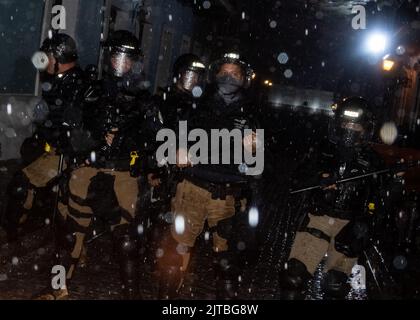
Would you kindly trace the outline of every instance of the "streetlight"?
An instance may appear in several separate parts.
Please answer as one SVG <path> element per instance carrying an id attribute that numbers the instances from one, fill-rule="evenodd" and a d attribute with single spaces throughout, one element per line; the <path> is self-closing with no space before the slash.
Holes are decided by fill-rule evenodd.
<path id="1" fill-rule="evenodd" d="M 379 54 L 383 53 L 386 49 L 388 45 L 389 41 L 388 37 L 385 33 L 379 32 L 375 32 L 371 34 L 367 37 L 366 44 L 366 48 L 370 53 L 375 54 Z"/>

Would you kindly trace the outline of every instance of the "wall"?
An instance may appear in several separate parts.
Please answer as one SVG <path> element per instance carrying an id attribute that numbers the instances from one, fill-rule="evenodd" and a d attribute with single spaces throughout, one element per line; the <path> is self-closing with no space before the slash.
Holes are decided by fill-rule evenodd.
<path id="1" fill-rule="evenodd" d="M 35 90 L 35 84 L 36 72 L 32 65 L 31 60 L 32 54 L 39 49 L 44 6 L 44 2 L 37 0 L 28 0 L 24 1 L 0 1 L 0 82 L 0 94 L 7 94 L 11 93 L 20 94 L 34 94 Z"/>
<path id="2" fill-rule="evenodd" d="M 162 34 L 165 29 L 173 32 L 172 46 L 172 50 L 170 50 L 170 69 L 180 53 L 183 36 L 189 36 L 192 41 L 195 19 L 191 7 L 183 6 L 175 0 L 154 0 L 152 1 L 146 1 L 146 8 L 151 2 L 151 16 L 150 20 L 152 24 L 150 26 L 153 30 L 153 41 L 151 45 L 149 53 L 152 58 L 146 68 L 149 78 L 155 89 L 157 85 L 156 80 L 159 63 L 164 63 L 159 58 L 160 54 Z M 171 70 L 167 70 L 167 79 L 170 80 L 172 74 Z"/>

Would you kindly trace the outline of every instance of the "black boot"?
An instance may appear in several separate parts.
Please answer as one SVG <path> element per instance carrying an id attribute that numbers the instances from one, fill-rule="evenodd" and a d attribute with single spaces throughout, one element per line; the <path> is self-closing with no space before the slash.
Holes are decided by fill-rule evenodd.
<path id="1" fill-rule="evenodd" d="M 4 208 L 3 216 L 1 221 L 7 234 L 7 240 L 10 244 L 18 241 L 19 228 L 23 217 L 28 214 L 29 210 L 26 210 L 23 206 L 28 194 L 30 186 L 30 183 L 27 177 L 21 172 L 16 173 L 7 188 L 7 193 L 8 199 L 7 204 Z"/>
<path id="2" fill-rule="evenodd" d="M 179 294 L 179 290 L 181 286 L 183 278 L 183 274 L 179 266 L 172 266 L 165 269 L 166 270 L 161 270 L 159 282 L 159 287 L 158 300 L 173 300 L 177 298 Z"/>
<path id="3" fill-rule="evenodd" d="M 124 295 L 124 300 L 140 300 L 141 296 L 139 288 L 139 269 L 138 265 L 139 261 L 139 254 L 138 239 L 127 232 L 114 231 L 114 238 L 116 249 L 117 258 L 120 268 L 120 274 L 122 282 Z M 129 228 L 123 228 L 127 230 Z"/>
<path id="4" fill-rule="evenodd" d="M 348 275 L 342 272 L 334 270 L 330 270 L 324 277 L 322 281 L 322 287 L 324 291 L 324 300 L 344 300 L 349 292 L 350 290 L 350 285 L 348 282 Z"/>
<path id="5" fill-rule="evenodd" d="M 239 271 L 233 262 L 234 260 L 230 254 L 226 253 L 218 253 L 217 258 L 215 262 L 216 280 L 216 296 L 218 300 L 233 300 L 237 299 L 238 292 L 239 286 L 239 277 L 240 273 Z"/>
<path id="6" fill-rule="evenodd" d="M 63 288 L 53 289 L 53 279 L 56 275 L 55 274 L 49 279 L 45 289 L 33 296 L 32 299 L 39 300 L 66 300 L 69 296 L 68 288 L 69 280 L 73 273 L 78 261 L 72 258 L 71 253 L 75 246 L 76 241 L 74 233 L 70 231 L 66 222 L 59 217 L 56 221 L 56 225 L 54 230 L 55 236 L 55 244 L 54 255 L 52 259 L 53 263 L 50 267 L 50 272 L 52 271 L 54 266 L 60 266 L 64 267 L 65 273 L 65 283 L 59 283 Z"/>
<path id="7" fill-rule="evenodd" d="M 284 269 L 280 274 L 281 298 L 285 300 L 305 300 L 308 282 L 312 277 L 312 276 L 307 270 L 306 266 L 300 261 L 296 259 L 292 259 L 287 262 L 287 269 Z"/>

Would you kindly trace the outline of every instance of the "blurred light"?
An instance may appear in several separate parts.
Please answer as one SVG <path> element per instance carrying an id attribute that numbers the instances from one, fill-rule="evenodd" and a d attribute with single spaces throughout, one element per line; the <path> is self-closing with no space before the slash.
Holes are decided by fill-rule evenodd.
<path id="1" fill-rule="evenodd" d="M 394 61 L 389 59 L 385 59 L 384 61 L 383 59 L 383 65 L 382 67 L 384 71 L 388 71 L 388 72 L 392 70 L 395 64 L 395 62 Z"/>
<path id="2" fill-rule="evenodd" d="M 344 115 L 352 118 L 357 118 L 359 117 L 359 113 L 354 111 L 346 110 L 344 111 Z"/>
<path id="3" fill-rule="evenodd" d="M 179 235 L 183 234 L 185 230 L 185 220 L 183 216 L 181 215 L 177 215 L 175 219 L 175 232 Z"/>
<path id="4" fill-rule="evenodd" d="M 403 55 L 406 51 L 405 47 L 401 45 L 397 47 L 396 50 L 396 54 L 399 55 Z"/>
<path id="5" fill-rule="evenodd" d="M 273 87 L 273 83 L 271 81 L 268 85 L 271 87 L 272 85 Z"/>
<path id="6" fill-rule="evenodd" d="M 255 227 L 258 226 L 259 222 L 259 213 L 257 208 L 254 207 L 250 209 L 248 215 L 248 222 L 251 227 Z"/>
<path id="7" fill-rule="evenodd" d="M 227 53 L 223 56 L 226 58 L 237 60 L 241 59 L 240 58 L 240 55 L 236 53 Z"/>
<path id="8" fill-rule="evenodd" d="M 267 85 L 271 82 L 269 80 L 265 80 L 264 83 L 265 84 Z"/>
<path id="9" fill-rule="evenodd" d="M 256 73 L 253 73 L 252 75 L 252 79 L 255 79 L 256 77 Z"/>
<path id="10" fill-rule="evenodd" d="M 393 122 L 388 122 L 384 123 L 380 130 L 380 137 L 383 142 L 388 145 L 393 145 L 396 140 L 398 136 L 398 129 L 395 123 Z"/>
<path id="11" fill-rule="evenodd" d="M 366 43 L 368 51 L 372 53 L 376 54 L 384 52 L 387 46 L 388 42 L 388 37 L 383 33 L 375 32 L 377 33 L 372 33 L 367 39 L 367 43 Z"/>

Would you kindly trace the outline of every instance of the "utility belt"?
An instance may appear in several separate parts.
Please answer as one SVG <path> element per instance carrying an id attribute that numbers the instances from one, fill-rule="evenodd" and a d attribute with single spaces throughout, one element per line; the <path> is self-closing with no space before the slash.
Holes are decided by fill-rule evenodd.
<path id="1" fill-rule="evenodd" d="M 335 208 L 332 206 L 322 206 L 315 209 L 317 210 L 313 210 L 312 214 L 317 216 L 321 216 L 326 214 L 334 218 L 345 220 L 351 220 L 358 216 L 359 216 L 363 213 L 362 209 L 361 212 L 355 212 L 351 210 L 344 210 Z"/>
<path id="2" fill-rule="evenodd" d="M 106 169 L 111 169 L 115 171 L 123 171 L 121 172 L 129 171 L 131 176 L 134 177 L 139 177 L 138 162 L 137 164 L 139 157 L 138 152 L 134 151 L 130 153 L 131 160 L 127 158 L 125 159 L 108 160 L 96 162 L 93 166 L 97 168 Z"/>
<path id="3" fill-rule="evenodd" d="M 201 188 L 206 190 L 211 193 L 212 199 L 216 200 L 218 199 L 222 200 L 226 200 L 226 196 L 232 196 L 236 199 L 242 198 L 244 188 L 247 186 L 246 182 L 219 183 L 215 183 L 207 181 L 190 176 L 184 178 L 186 180 Z"/>
<path id="4" fill-rule="evenodd" d="M 102 169 L 111 169 L 117 171 L 130 171 L 130 167 L 129 162 L 128 160 L 114 160 L 112 161 L 102 161 L 95 163 L 94 167 Z"/>

